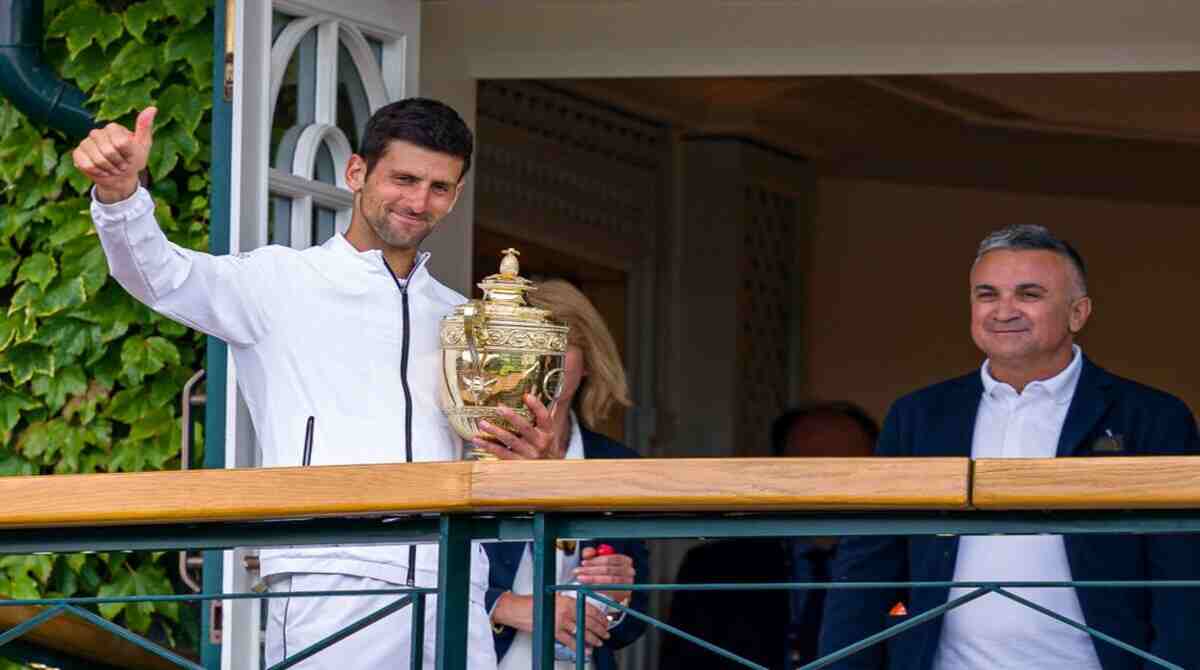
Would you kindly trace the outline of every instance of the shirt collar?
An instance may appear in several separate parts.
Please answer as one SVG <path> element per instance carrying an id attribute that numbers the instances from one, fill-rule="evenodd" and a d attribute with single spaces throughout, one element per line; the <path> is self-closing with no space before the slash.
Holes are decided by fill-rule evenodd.
<path id="1" fill-rule="evenodd" d="M 388 274 L 388 270 L 383 261 L 382 251 L 378 249 L 369 249 L 365 251 L 359 251 L 348 241 L 342 233 L 338 232 L 329 238 L 322 246 L 340 254 L 351 260 L 364 263 L 372 270 Z M 400 278 L 403 282 L 411 281 L 421 275 L 425 269 L 425 265 L 431 256 L 431 252 L 423 251 L 416 255 L 413 267 L 407 277 Z"/>
<path id="2" fill-rule="evenodd" d="M 570 412 L 570 427 L 571 433 L 566 452 L 564 456 L 564 460 L 580 459 L 585 459 L 584 447 L 579 424 L 574 411 Z"/>
<path id="3" fill-rule="evenodd" d="M 1040 387 L 1052 398 L 1056 404 L 1066 404 L 1071 401 L 1082 369 L 1082 351 L 1078 345 L 1072 345 L 1073 356 L 1071 361 L 1066 368 L 1051 378 L 1032 382 L 1027 386 L 1026 390 L 1032 387 Z M 981 367 L 981 377 L 985 395 L 995 397 L 1002 387 L 1011 390 L 1011 386 L 995 379 L 990 372 L 990 360 L 986 360 Z"/>

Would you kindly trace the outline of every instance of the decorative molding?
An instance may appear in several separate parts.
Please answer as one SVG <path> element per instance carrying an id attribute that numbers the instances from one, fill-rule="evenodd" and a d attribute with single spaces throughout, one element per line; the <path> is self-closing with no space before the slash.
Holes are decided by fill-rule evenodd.
<path id="1" fill-rule="evenodd" d="M 500 327 L 488 324 L 482 345 L 485 353 L 497 350 L 513 350 L 535 354 L 561 354 L 567 349 L 567 336 L 563 333 L 547 332 L 543 330 L 514 327 Z M 461 321 L 446 321 L 441 327 L 441 341 L 444 348 L 467 349 L 466 338 Z"/>

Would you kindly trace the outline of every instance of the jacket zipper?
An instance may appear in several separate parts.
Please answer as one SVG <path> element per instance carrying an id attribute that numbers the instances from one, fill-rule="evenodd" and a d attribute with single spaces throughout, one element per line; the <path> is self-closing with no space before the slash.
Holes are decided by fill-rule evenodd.
<path id="1" fill-rule="evenodd" d="M 384 264 L 399 289 L 402 299 L 402 332 L 401 382 L 404 395 L 406 408 L 405 417 L 405 449 L 406 463 L 413 463 L 412 442 L 412 415 L 413 409 L 411 392 L 407 375 L 410 341 L 410 310 L 407 289 L 409 280 L 401 281 L 381 254 Z M 409 544 L 408 567 L 406 583 L 409 587 L 415 586 L 415 576 L 416 544 Z M 414 260 L 413 273 L 418 268 L 419 257 Z"/>

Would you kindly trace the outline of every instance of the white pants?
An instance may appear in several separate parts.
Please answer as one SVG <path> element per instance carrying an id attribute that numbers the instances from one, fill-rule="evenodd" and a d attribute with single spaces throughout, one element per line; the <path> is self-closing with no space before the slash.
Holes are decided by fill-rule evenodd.
<path id="1" fill-rule="evenodd" d="M 325 596 L 269 599 L 265 652 L 267 666 L 278 663 L 345 627 L 401 598 L 403 594 L 357 596 Z M 293 667 L 305 670 L 402 670 L 410 668 L 411 658 L 412 605 L 410 604 L 343 639 Z M 403 586 L 369 578 L 337 574 L 296 573 L 274 576 L 268 580 L 271 593 L 347 590 L 392 589 Z M 493 638 L 488 620 L 481 606 L 472 602 L 468 629 L 469 646 L 468 669 L 493 670 L 496 666 Z M 437 599 L 431 595 L 426 597 L 423 649 L 423 670 L 435 670 L 436 661 Z"/>

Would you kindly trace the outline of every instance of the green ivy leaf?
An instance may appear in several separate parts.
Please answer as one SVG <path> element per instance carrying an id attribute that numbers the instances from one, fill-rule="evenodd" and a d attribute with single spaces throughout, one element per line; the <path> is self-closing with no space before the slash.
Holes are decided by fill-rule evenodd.
<path id="1" fill-rule="evenodd" d="M 146 440 L 170 433 L 177 422 L 174 416 L 172 407 L 158 406 L 142 419 L 133 424 L 127 439 L 132 440 Z"/>
<path id="2" fill-rule="evenodd" d="M 124 31 L 124 27 L 120 17 L 103 10 L 92 2 L 81 2 L 69 8 L 52 20 L 46 34 L 53 36 L 66 36 L 69 57 L 73 58 L 83 50 L 94 43 L 104 48 L 121 36 Z"/>
<path id="3" fill-rule="evenodd" d="M 85 392 L 71 398 L 63 408 L 62 415 L 65 419 L 69 420 L 78 415 L 81 424 L 88 426 L 91 431 L 87 437 L 88 444 L 107 447 L 111 440 L 111 424 L 106 421 L 95 421 L 98 405 L 108 399 L 111 389 L 98 381 L 92 380 L 88 386 Z"/>
<path id="4" fill-rule="evenodd" d="M 114 395 L 106 410 L 106 415 L 124 423 L 132 425 L 139 421 L 146 415 L 150 408 L 149 400 L 139 387 L 120 391 Z"/>
<path id="5" fill-rule="evenodd" d="M 172 122 L 164 131 L 155 135 L 155 141 L 149 160 L 149 166 L 154 179 L 163 179 L 174 169 L 180 159 L 186 161 L 196 156 L 200 149 L 199 143 L 194 136 L 177 123 Z"/>
<path id="6" fill-rule="evenodd" d="M 83 304 L 87 296 L 83 277 L 59 277 L 49 286 L 44 295 L 36 304 L 34 308 L 36 315 L 40 317 L 50 316 L 69 308 Z"/>
<path id="7" fill-rule="evenodd" d="M 0 286 L 6 285 L 11 277 L 14 270 L 21 261 L 20 256 L 10 248 L 6 246 L 0 246 Z"/>
<path id="8" fill-rule="evenodd" d="M 193 76 L 197 82 L 203 82 L 211 86 L 211 78 L 213 51 L 211 29 L 197 28 L 190 30 L 173 33 L 168 39 L 164 47 L 164 64 L 170 64 L 180 60 L 191 66 Z"/>
<path id="9" fill-rule="evenodd" d="M 40 597 L 41 595 L 38 583 L 27 573 L 22 572 L 15 575 L 10 575 L 11 593 L 11 597 L 15 599 L 35 599 Z"/>
<path id="10" fill-rule="evenodd" d="M 64 248 L 60 260 L 60 271 L 62 275 L 70 277 L 80 277 L 83 281 L 85 293 L 90 296 L 98 293 L 108 279 L 108 265 L 102 248 L 95 237 L 89 236 L 75 240 Z"/>
<path id="11" fill-rule="evenodd" d="M 11 438 L 11 433 L 13 429 L 19 422 L 24 411 L 39 408 L 41 404 L 32 398 L 18 391 L 9 389 L 1 389 L 0 394 L 0 432 L 3 436 L 3 443 L 8 444 Z"/>
<path id="12" fill-rule="evenodd" d="M 88 387 L 87 380 L 82 368 L 77 366 L 63 367 L 55 376 L 38 376 L 33 379 L 31 389 L 36 396 L 43 397 L 51 412 L 58 412 L 65 404 L 69 396 L 86 392 Z"/>
<path id="13" fill-rule="evenodd" d="M 37 321 L 22 314 L 14 315 L 0 315 L 0 353 L 12 345 L 31 341 L 37 335 Z"/>
<path id="14" fill-rule="evenodd" d="M 17 275 L 17 282 L 28 282 L 34 284 L 44 291 L 46 287 L 58 274 L 57 264 L 51 255 L 43 253 L 36 253 L 26 258 L 21 265 Z"/>
<path id="15" fill-rule="evenodd" d="M 159 114 L 156 120 L 161 125 L 165 125 L 166 121 L 172 119 L 176 120 L 189 136 L 194 135 L 206 110 L 211 109 L 211 97 L 198 98 L 194 89 L 178 84 L 172 84 L 159 95 L 157 102 Z"/>
<path id="16" fill-rule="evenodd" d="M 164 17 L 166 12 L 160 0 L 148 0 L 129 6 L 126 10 L 124 16 L 126 30 L 140 43 L 145 43 L 145 32 L 147 27 L 152 21 L 156 21 Z"/>
<path id="17" fill-rule="evenodd" d="M 60 439 L 58 460 L 54 465 L 54 472 L 58 474 L 76 473 L 80 471 L 80 456 L 86 446 L 86 430 L 80 427 L 70 425 L 65 422 L 54 422 L 63 427 L 54 434 Z"/>
<path id="18" fill-rule="evenodd" d="M 92 234 L 94 230 L 90 215 L 89 206 L 85 199 L 76 197 L 44 203 L 36 209 L 35 220 L 50 224 L 51 230 L 48 240 L 52 246 L 58 247 L 82 236 Z"/>
<path id="19" fill-rule="evenodd" d="M 163 338 L 155 336 L 143 339 L 139 338 L 127 338 L 121 348 L 121 363 L 124 369 L 122 375 L 131 385 L 141 384 L 146 376 L 159 372 L 167 364 L 179 365 L 180 357 L 178 350 L 175 345 Z"/>
<path id="20" fill-rule="evenodd" d="M 108 472 L 137 472 L 145 469 L 146 457 L 146 451 L 142 442 L 127 440 L 123 440 L 117 442 L 113 448 L 112 455 L 107 464 Z"/>
<path id="21" fill-rule="evenodd" d="M 90 92 L 108 72 L 109 60 L 103 49 L 97 46 L 89 46 L 65 62 L 62 69 L 63 77 L 73 81 L 84 92 Z"/>
<path id="22" fill-rule="evenodd" d="M 0 371 L 8 371 L 15 384 L 23 384 L 30 381 L 35 374 L 54 375 L 56 367 L 55 355 L 53 351 L 37 345 L 24 344 L 11 347 L 0 355 Z"/>
<path id="23" fill-rule="evenodd" d="M 30 313 L 34 304 L 43 297 L 43 292 L 35 284 L 29 283 L 22 283 L 11 298 L 9 309 L 7 313 L 10 317 L 24 310 L 26 314 Z"/>
<path id="24" fill-rule="evenodd" d="M 58 422 L 36 422 L 27 427 L 21 434 L 17 442 L 17 450 L 31 461 L 36 462 L 53 457 L 61 444 L 63 436 L 65 424 Z"/>
<path id="25" fill-rule="evenodd" d="M 8 452 L 6 449 L 0 449 L 0 476 L 28 476 L 38 474 L 39 469 L 37 465 L 23 458 L 16 454 Z"/>
<path id="26" fill-rule="evenodd" d="M 135 112 L 139 112 L 144 108 L 150 105 L 153 98 L 153 92 L 159 83 L 152 78 L 144 78 L 139 80 L 107 89 L 101 98 L 102 102 L 97 114 L 98 118 L 108 120 L 115 120 Z"/>
<path id="27" fill-rule="evenodd" d="M 179 18 L 181 22 L 184 26 L 192 26 L 200 22 L 206 17 L 210 3 L 204 0 L 164 0 L 163 4 L 170 15 Z"/>
<path id="28" fill-rule="evenodd" d="M 148 47 L 137 41 L 129 41 L 124 45 L 113 59 L 109 68 L 109 73 L 105 78 L 105 82 L 118 85 L 126 84 L 150 75 L 160 64 L 161 51 Z"/>
<path id="29" fill-rule="evenodd" d="M 85 176 L 74 166 L 73 159 L 68 155 L 63 155 L 60 159 L 55 175 L 55 179 L 70 185 L 73 191 L 78 194 L 85 194 L 90 193 L 91 181 Z M 80 200 L 84 204 L 84 208 L 80 210 L 80 214 L 86 214 L 90 220 L 90 212 L 87 211 L 87 200 Z"/>
<path id="30" fill-rule="evenodd" d="M 58 164 L 59 158 L 57 149 L 54 140 L 50 138 L 46 138 L 41 142 L 40 149 L 40 160 L 37 165 L 38 173 L 44 176 L 49 176 L 53 174 Z"/>
<path id="31" fill-rule="evenodd" d="M 22 243 L 27 231 L 28 223 L 33 220 L 34 212 L 27 209 L 16 210 L 10 207 L 0 210 L 0 240 L 4 241 L 16 238 L 18 244 Z"/>

